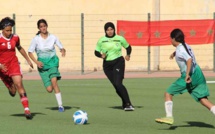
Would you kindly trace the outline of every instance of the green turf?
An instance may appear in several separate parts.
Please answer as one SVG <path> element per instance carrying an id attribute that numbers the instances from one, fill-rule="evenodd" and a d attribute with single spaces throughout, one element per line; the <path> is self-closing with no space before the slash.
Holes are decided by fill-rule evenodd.
<path id="1" fill-rule="evenodd" d="M 126 112 L 121 109 L 121 103 L 112 86 L 107 79 L 75 80 L 61 80 L 59 83 L 62 93 L 63 100 L 66 111 L 63 113 L 58 113 L 54 93 L 47 93 L 41 81 L 24 81 L 24 84 L 27 91 L 30 103 L 30 108 L 33 116 L 34 116 L 33 120 L 25 120 L 23 113 L 23 109 L 17 94 L 14 98 L 10 97 L 7 90 L 4 85 L 0 82 L 0 111 L 0 133 L 3 134 L 78 134 L 155 134 L 199 134 L 203 133 L 210 134 L 214 133 L 215 117 L 205 108 L 191 98 L 188 93 L 174 97 L 174 111 L 175 123 L 171 126 L 163 124 L 157 124 L 154 119 L 165 115 L 164 108 L 163 96 L 165 89 L 177 78 L 143 78 L 141 79 L 125 79 L 124 84 L 128 89 L 132 102 L 135 107 L 135 112 Z M 72 120 L 73 113 L 79 109 L 87 111 L 89 118 L 88 125 L 75 125 Z M 214 94 L 215 84 L 208 84 L 211 94 L 209 99 L 215 102 L 215 92 Z M 207 80 L 213 80 L 212 78 Z"/>

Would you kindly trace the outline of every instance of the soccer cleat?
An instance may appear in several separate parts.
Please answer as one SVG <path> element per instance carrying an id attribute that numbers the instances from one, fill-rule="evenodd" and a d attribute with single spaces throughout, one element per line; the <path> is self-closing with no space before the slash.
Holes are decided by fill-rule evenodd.
<path id="1" fill-rule="evenodd" d="M 128 105 L 126 106 L 125 106 L 124 110 L 127 111 L 134 111 L 134 107 L 132 105 Z"/>
<path id="2" fill-rule="evenodd" d="M 63 106 L 59 106 L 58 112 L 59 111 L 60 112 L 64 112 L 64 107 Z"/>
<path id="3" fill-rule="evenodd" d="M 166 124 L 171 125 L 174 123 L 174 118 L 172 117 L 161 117 L 163 118 L 158 118 L 154 120 L 158 123 L 162 123 Z"/>
<path id="4" fill-rule="evenodd" d="M 25 114 L 26 119 L 31 120 L 33 118 L 29 110 L 25 110 L 24 114 Z"/>

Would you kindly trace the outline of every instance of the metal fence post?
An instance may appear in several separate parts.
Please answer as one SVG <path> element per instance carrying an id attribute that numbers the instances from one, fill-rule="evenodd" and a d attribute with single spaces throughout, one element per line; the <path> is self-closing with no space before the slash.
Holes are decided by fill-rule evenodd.
<path id="1" fill-rule="evenodd" d="M 215 30 L 214 32 L 214 38 L 213 43 L 214 41 L 213 46 L 213 70 L 215 73 Z M 213 18 L 215 21 L 215 13 L 214 11 Z"/>
<path id="2" fill-rule="evenodd" d="M 148 45 L 148 74 L 151 73 L 151 63 L 150 65 L 151 59 L 151 54 L 150 56 L 151 53 L 151 48 L 150 47 L 151 43 L 150 45 L 151 41 L 151 36 L 150 38 L 151 34 L 151 29 L 150 22 L 151 16 L 149 12 L 148 14 L 148 27 L 149 31 L 148 29 L 149 34 Z"/>
<path id="3" fill-rule="evenodd" d="M 84 13 L 81 13 L 81 74 L 84 74 Z"/>
<path id="4" fill-rule="evenodd" d="M 16 24 L 13 28 L 13 34 L 16 34 Z M 13 12 L 13 19 L 16 23 L 16 16 Z"/>

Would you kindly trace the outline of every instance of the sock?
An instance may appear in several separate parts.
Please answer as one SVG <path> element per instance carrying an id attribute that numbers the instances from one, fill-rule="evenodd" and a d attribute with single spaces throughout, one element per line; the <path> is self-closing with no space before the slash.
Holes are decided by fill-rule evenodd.
<path id="1" fill-rule="evenodd" d="M 55 94 L 57 102 L 59 107 L 62 106 L 62 101 L 61 92 Z"/>
<path id="2" fill-rule="evenodd" d="M 215 106 L 212 106 L 210 110 L 215 116 Z"/>
<path id="3" fill-rule="evenodd" d="M 23 97 L 20 97 L 21 102 L 25 110 L 29 110 L 28 98 L 25 96 L 21 96 Z"/>
<path id="4" fill-rule="evenodd" d="M 166 117 L 172 117 L 173 115 L 172 116 L 173 103 L 172 101 L 166 101 L 165 104 Z"/>
<path id="5" fill-rule="evenodd" d="M 23 109 L 25 110 L 31 110 L 27 107 L 25 108 Z"/>

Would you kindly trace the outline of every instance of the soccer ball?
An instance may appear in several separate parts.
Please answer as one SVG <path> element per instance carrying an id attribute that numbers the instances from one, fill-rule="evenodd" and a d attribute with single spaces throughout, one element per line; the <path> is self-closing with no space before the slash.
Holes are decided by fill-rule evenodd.
<path id="1" fill-rule="evenodd" d="M 75 124 L 86 124 L 88 120 L 88 116 L 86 111 L 80 110 L 76 111 L 75 111 L 73 115 L 73 120 Z"/>

